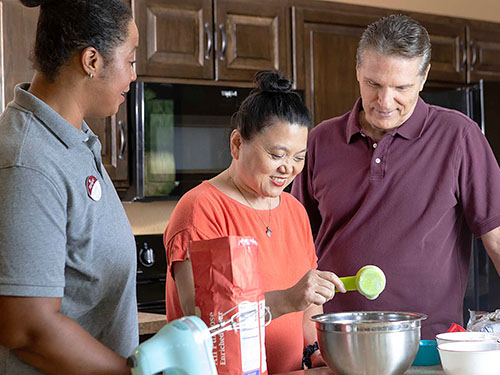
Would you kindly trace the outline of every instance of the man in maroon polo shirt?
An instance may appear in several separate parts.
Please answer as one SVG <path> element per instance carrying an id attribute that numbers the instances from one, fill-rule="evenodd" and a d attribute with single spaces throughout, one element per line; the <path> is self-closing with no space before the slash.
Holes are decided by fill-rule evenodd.
<path id="1" fill-rule="evenodd" d="M 377 265 L 386 273 L 387 289 L 375 300 L 369 301 L 358 293 L 339 294 L 324 306 L 325 312 L 372 310 L 391 310 L 422 312 L 429 316 L 423 323 L 422 334 L 423 339 L 434 339 L 435 334 L 446 331 L 453 322 L 462 323 L 462 305 L 467 281 L 471 247 L 471 233 L 481 237 L 491 259 L 500 274 L 500 171 L 496 160 L 478 125 L 461 113 L 427 104 L 419 97 L 430 68 L 430 39 L 425 29 L 409 17 L 394 14 L 371 24 L 364 32 L 357 51 L 357 74 L 361 95 L 352 110 L 341 116 L 323 122 L 310 131 L 306 166 L 295 181 L 291 192 L 305 205 L 310 218 L 316 245 L 319 269 L 332 271 L 341 276 L 354 275 L 360 267 L 369 264 Z"/>

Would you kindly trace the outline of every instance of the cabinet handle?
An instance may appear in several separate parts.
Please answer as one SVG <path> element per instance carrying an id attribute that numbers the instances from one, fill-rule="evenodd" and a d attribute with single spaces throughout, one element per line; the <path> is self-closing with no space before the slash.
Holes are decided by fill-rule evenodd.
<path id="1" fill-rule="evenodd" d="M 125 128 L 124 123 L 121 119 L 119 122 L 118 120 L 118 124 L 120 135 L 120 144 L 119 159 L 124 159 L 124 155 L 126 144 Z"/>
<path id="2" fill-rule="evenodd" d="M 207 47 L 205 57 L 206 60 L 209 60 L 212 49 L 213 41 L 212 34 L 211 32 L 209 23 L 207 22 L 204 27 L 207 39 Z"/>
<path id="3" fill-rule="evenodd" d="M 471 53 L 472 51 L 472 56 L 470 69 L 472 72 L 475 68 L 475 65 L 477 61 L 477 53 L 474 41 L 471 41 L 470 43 Z"/>
<path id="4" fill-rule="evenodd" d="M 458 71 L 462 71 L 465 69 L 467 61 L 467 54 L 466 45 L 464 41 L 461 41 L 460 44 L 462 55 L 462 60 L 460 66 L 460 70 Z"/>
<path id="5" fill-rule="evenodd" d="M 226 49 L 227 45 L 227 39 L 225 31 L 224 26 L 223 24 L 220 24 L 219 27 L 221 34 L 221 38 L 222 42 L 221 47 L 220 60 L 224 60 L 225 58 Z"/>

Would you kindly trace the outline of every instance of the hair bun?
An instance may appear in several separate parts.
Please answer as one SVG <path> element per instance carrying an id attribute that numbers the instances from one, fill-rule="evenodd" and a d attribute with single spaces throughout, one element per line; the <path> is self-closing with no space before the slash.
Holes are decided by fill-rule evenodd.
<path id="1" fill-rule="evenodd" d="M 276 92 L 288 92 L 291 90 L 293 82 L 282 75 L 276 71 L 261 71 L 256 74 L 255 79 L 257 89 L 261 91 Z"/>

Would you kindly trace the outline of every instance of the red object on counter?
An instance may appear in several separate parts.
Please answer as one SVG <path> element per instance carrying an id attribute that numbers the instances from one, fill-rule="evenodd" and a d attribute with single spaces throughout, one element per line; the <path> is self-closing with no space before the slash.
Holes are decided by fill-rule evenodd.
<path id="1" fill-rule="evenodd" d="M 200 309 L 202 320 L 210 327 L 222 321 L 227 321 L 235 312 L 247 314 L 244 323 L 241 329 L 222 332 L 213 337 L 213 354 L 218 375 L 234 375 L 251 374 L 268 375 L 265 348 L 265 302 L 260 271 L 258 265 L 258 244 L 253 237 L 229 236 L 209 240 L 191 241 L 190 246 L 190 251 L 195 287 L 195 303 Z M 231 312 L 229 316 L 225 314 Z"/>
<path id="2" fill-rule="evenodd" d="M 452 324 L 448 330 L 446 331 L 449 332 L 466 332 L 466 329 L 465 329 L 461 326 L 457 324 L 453 323 Z"/>

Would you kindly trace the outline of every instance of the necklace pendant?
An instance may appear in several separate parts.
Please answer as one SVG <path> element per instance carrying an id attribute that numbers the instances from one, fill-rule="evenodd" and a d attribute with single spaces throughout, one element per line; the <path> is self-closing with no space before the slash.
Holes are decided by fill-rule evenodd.
<path id="1" fill-rule="evenodd" d="M 266 227 L 266 233 L 268 237 L 271 237 L 272 233 L 272 232 L 269 227 Z"/>

